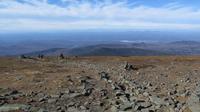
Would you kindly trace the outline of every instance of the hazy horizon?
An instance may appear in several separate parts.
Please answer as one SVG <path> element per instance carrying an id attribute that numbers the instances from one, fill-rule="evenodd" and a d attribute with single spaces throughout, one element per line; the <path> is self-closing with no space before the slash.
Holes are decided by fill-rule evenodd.
<path id="1" fill-rule="evenodd" d="M 155 41 L 160 42 L 185 41 L 183 40 L 190 41 L 200 41 L 199 34 L 200 36 L 200 32 L 178 31 L 133 31 L 129 30 L 119 31 L 114 30 L 110 31 L 103 30 L 99 31 L 95 30 L 89 31 L 84 30 L 82 31 L 69 31 L 49 32 L 32 32 L 24 33 L 26 32 L 16 33 L 0 33 L 0 40 L 3 41 L 11 41 L 34 40 L 60 40 L 79 41 L 112 41 L 121 41 L 125 40 L 130 41 Z"/>

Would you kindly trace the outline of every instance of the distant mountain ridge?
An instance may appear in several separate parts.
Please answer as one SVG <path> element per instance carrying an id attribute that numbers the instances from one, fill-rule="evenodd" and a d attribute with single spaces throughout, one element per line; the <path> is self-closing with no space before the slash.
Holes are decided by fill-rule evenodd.
<path id="1" fill-rule="evenodd" d="M 62 53 L 69 56 L 129 56 L 133 55 L 132 56 L 136 55 L 140 56 L 145 55 L 143 56 L 154 55 L 167 55 L 166 53 L 158 52 L 159 51 L 147 50 L 138 48 L 118 47 L 108 47 L 108 45 L 106 46 L 96 45 L 98 46 L 92 46 L 80 47 L 71 49 L 57 48 L 45 50 L 44 51 L 34 52 L 26 54 L 27 55 L 35 55 L 42 54 L 51 56 L 60 54 L 61 53 Z"/>
<path id="2" fill-rule="evenodd" d="M 200 43 L 200 42 L 196 41 L 174 41 L 176 42 L 172 42 L 169 44 L 173 44 L 180 45 L 178 44 L 185 45 L 199 45 Z"/>
<path id="3" fill-rule="evenodd" d="M 55 55 L 61 53 L 62 53 L 69 56 L 150 56 L 169 55 L 200 55 L 200 42 L 192 41 L 174 41 L 176 42 L 164 43 L 143 43 L 145 42 L 137 43 L 117 43 L 105 44 L 101 44 L 86 46 L 78 47 L 69 49 L 63 48 L 57 48 L 45 50 L 44 51 L 28 53 L 27 55 L 36 55 L 40 54 L 49 55 Z"/>
<path id="4" fill-rule="evenodd" d="M 66 53 L 63 54 L 70 55 L 87 56 L 136 56 L 136 55 L 140 56 L 145 55 L 143 56 L 152 55 L 166 55 L 166 53 L 164 53 L 157 51 L 143 49 L 131 47 L 118 47 L 114 46 L 116 47 L 101 46 L 101 48 L 98 44 L 97 46 L 90 46 L 79 48 L 72 49 L 70 50 Z"/>
<path id="5" fill-rule="evenodd" d="M 36 56 L 40 54 L 51 56 L 60 55 L 58 54 L 62 53 L 69 56 L 149 56 L 170 55 L 200 55 L 200 42 L 196 41 L 174 41 L 176 42 L 162 43 L 153 43 L 143 42 L 127 43 L 121 42 L 109 43 L 99 44 L 101 43 L 96 43 L 93 45 L 83 45 L 75 47 L 68 47 L 71 45 L 57 45 L 60 47 L 57 47 L 55 43 L 43 44 L 40 43 L 16 45 L 8 48 L 2 47 L 0 47 L 0 55 L 4 56 L 9 55 L 11 56 L 24 54 L 25 55 Z M 46 50 L 45 48 L 46 45 Z"/>

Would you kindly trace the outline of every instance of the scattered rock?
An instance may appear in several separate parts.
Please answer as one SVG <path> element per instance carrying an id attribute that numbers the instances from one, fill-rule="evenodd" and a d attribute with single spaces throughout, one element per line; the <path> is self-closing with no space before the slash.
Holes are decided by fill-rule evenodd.
<path id="1" fill-rule="evenodd" d="M 200 86 L 199 84 L 196 88 L 195 92 L 193 93 L 192 94 L 188 100 L 188 102 L 187 102 L 191 111 L 194 112 L 200 112 Z"/>
<path id="2" fill-rule="evenodd" d="M 7 104 L 5 105 L 0 106 L 0 112 L 4 112 L 15 111 L 19 110 L 24 111 L 30 110 L 28 109 L 31 107 L 23 104 Z"/>
<path id="3" fill-rule="evenodd" d="M 120 106 L 120 110 L 123 111 L 127 111 L 132 109 L 132 105 L 134 104 L 127 102 L 124 103 L 124 104 Z"/>
<path id="4" fill-rule="evenodd" d="M 150 101 L 156 104 L 157 105 L 162 105 L 166 103 L 162 100 L 163 99 L 156 97 L 158 96 L 150 96 Z"/>
<path id="5" fill-rule="evenodd" d="M 67 96 L 70 98 L 76 98 L 82 96 L 82 94 L 80 93 L 72 93 Z"/>
<path id="6" fill-rule="evenodd" d="M 104 72 L 100 72 L 102 73 L 99 73 L 101 79 L 108 80 L 109 80 L 110 77 L 109 77 L 108 73 Z"/>
<path id="7" fill-rule="evenodd" d="M 149 108 L 153 105 L 149 102 L 140 102 L 142 103 L 137 103 L 138 107 L 139 105 L 138 110 L 147 109 L 145 108 Z"/>
<path id="8" fill-rule="evenodd" d="M 45 97 L 39 98 L 38 102 L 39 100 L 39 102 L 43 102 L 47 100 L 48 99 L 45 95 Z"/>
<path id="9" fill-rule="evenodd" d="M 88 88 L 90 89 L 84 89 L 82 94 L 85 96 L 89 96 L 92 92 L 93 88 Z"/>
<path id="10" fill-rule="evenodd" d="M 102 97 L 107 95 L 108 93 L 109 92 L 105 89 L 102 89 L 100 92 L 100 93 Z"/>
<path id="11" fill-rule="evenodd" d="M 125 94 L 123 91 L 119 90 L 117 90 L 115 95 L 117 96 L 121 96 Z"/>
<path id="12" fill-rule="evenodd" d="M 57 99 L 48 99 L 48 103 L 56 103 L 57 101 Z"/>
<path id="13" fill-rule="evenodd" d="M 128 63 L 126 63 L 125 68 L 125 70 L 129 71 L 132 70 L 138 70 L 140 68 L 135 67 L 132 65 Z"/>
<path id="14" fill-rule="evenodd" d="M 43 109 L 39 109 L 38 112 L 49 112 L 47 110 Z"/>
<path id="15" fill-rule="evenodd" d="M 9 94 L 10 95 L 14 95 L 20 93 L 16 90 L 12 90 Z"/>
<path id="16" fill-rule="evenodd" d="M 92 78 L 88 76 L 84 76 L 79 78 L 81 84 L 82 83 L 86 83 L 87 81 L 92 79 Z"/>
<path id="17" fill-rule="evenodd" d="M 48 66 L 47 70 L 42 68 L 43 76 L 32 71 L 25 67 L 27 70 L 23 71 L 34 75 L 33 77 L 42 81 L 46 81 L 49 85 L 46 87 L 40 83 L 30 83 L 33 85 L 33 89 L 24 94 L 24 88 L 19 85 L 19 90 L 14 90 L 9 88 L 3 89 L 0 88 L 0 111 L 15 111 L 38 112 L 104 112 L 168 112 L 200 112 L 200 89 L 199 84 L 195 85 L 198 81 L 198 69 L 196 72 L 195 77 L 186 76 L 178 72 L 173 72 L 183 81 L 177 80 L 170 80 L 174 78 L 169 70 L 164 71 L 168 66 L 161 67 L 160 65 L 153 67 L 155 68 L 150 67 L 136 66 L 126 63 L 125 70 L 121 66 L 121 62 L 110 65 L 110 63 L 105 67 L 100 64 L 98 64 L 88 61 L 80 61 L 80 63 L 74 62 L 69 59 L 65 64 L 65 60 L 55 61 L 60 63 L 54 66 L 54 62 L 48 65 L 48 57 L 44 60 L 40 60 L 38 56 L 37 61 L 29 60 L 20 60 L 20 62 L 30 62 L 35 64 L 40 63 L 39 67 L 37 69 L 42 66 Z M 22 79 L 17 77 L 13 78 L 16 83 L 20 82 L 21 85 L 22 82 L 29 79 L 22 74 L 18 75 L 24 77 Z M 51 66 L 55 67 L 58 72 L 59 76 L 55 76 L 55 72 L 47 74 Z M 52 82 L 48 80 L 48 76 L 55 78 L 59 77 L 60 78 L 52 81 Z M 96 76 L 84 75 L 87 74 L 96 74 L 100 71 L 107 71 L 105 72 L 101 72 Z M 60 54 L 60 59 L 64 59 L 64 54 Z M 73 71 L 74 75 L 65 73 L 69 71 L 69 72 Z M 127 72 L 131 70 L 140 70 L 136 72 Z M 3 73 L 7 73 L 7 67 Z M 87 67 L 83 69 L 79 69 L 82 67 Z M 190 69 L 186 69 L 188 73 Z M 22 103 L 24 104 L 17 104 Z M 30 105 L 23 105 L 28 104 Z"/>
<path id="18" fill-rule="evenodd" d="M 150 96 L 151 95 L 147 92 L 145 92 L 142 94 L 146 97 Z"/>

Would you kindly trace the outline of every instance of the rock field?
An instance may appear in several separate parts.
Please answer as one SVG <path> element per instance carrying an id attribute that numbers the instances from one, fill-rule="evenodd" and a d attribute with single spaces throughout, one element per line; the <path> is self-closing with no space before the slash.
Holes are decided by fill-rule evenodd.
<path id="1" fill-rule="evenodd" d="M 0 112 L 200 112 L 200 57 L 195 56 L 191 57 L 170 56 L 166 57 L 161 57 L 68 57 L 63 59 L 59 59 L 55 57 L 46 57 L 43 59 L 31 58 L 33 59 L 6 58 L 0 58 Z"/>

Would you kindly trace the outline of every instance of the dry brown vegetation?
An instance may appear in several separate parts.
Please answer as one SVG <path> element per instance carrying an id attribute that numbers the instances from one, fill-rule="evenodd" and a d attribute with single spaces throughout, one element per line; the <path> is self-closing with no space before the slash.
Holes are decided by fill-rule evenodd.
<path id="1" fill-rule="evenodd" d="M 29 105 L 36 108 L 35 110 L 43 108 L 49 111 L 70 111 L 69 108 L 73 108 L 67 106 L 70 102 L 77 103 L 82 106 L 88 111 L 108 111 L 106 112 L 115 111 L 114 106 L 118 109 L 113 102 L 116 100 L 115 92 L 111 86 L 115 82 L 124 86 L 125 86 L 127 92 L 134 85 L 126 84 L 133 81 L 138 84 L 134 86 L 145 86 L 145 83 L 151 84 L 152 86 L 141 92 L 136 94 L 137 90 L 132 91 L 128 94 L 132 95 L 133 92 L 135 97 L 142 99 L 146 102 L 147 98 L 151 99 L 151 96 L 155 96 L 161 99 L 168 97 L 172 97 L 181 103 L 181 107 L 161 106 L 157 109 L 153 110 L 154 103 L 149 110 L 163 112 L 174 111 L 178 108 L 177 112 L 181 111 L 186 112 L 195 111 L 191 105 L 190 107 L 191 100 L 189 100 L 192 95 L 197 89 L 197 85 L 200 80 L 200 56 L 153 56 L 143 57 L 139 56 L 131 57 L 105 57 L 68 57 L 62 60 L 55 57 L 47 57 L 43 59 L 29 59 L 7 58 L 0 58 L 0 94 L 3 94 L 8 91 L 16 90 L 25 95 L 14 100 L 8 98 L 2 105 L 17 103 Z M 48 103 L 49 100 L 39 101 L 40 97 L 49 96 L 48 99 L 51 99 L 51 96 L 63 93 L 70 90 L 80 94 L 83 90 L 81 80 L 83 79 L 89 82 L 94 90 L 89 96 L 83 96 L 77 97 L 75 101 L 70 99 L 72 97 L 59 99 L 53 104 Z M 139 69 L 137 70 L 126 71 L 124 68 L 126 61 Z M 110 78 L 109 81 L 100 80 L 99 72 L 107 72 Z M 108 98 L 100 97 L 100 90 L 106 89 L 108 92 L 106 96 Z M 100 109 L 96 104 L 100 102 L 104 104 Z M 43 94 L 43 96 L 33 96 L 32 93 Z M 170 96 L 169 93 L 174 91 L 178 92 Z M 152 95 L 146 97 L 143 93 L 147 93 Z M 127 111 L 139 111 L 132 108 Z M 79 107 L 74 107 L 77 112 Z M 148 102 L 155 103 L 152 100 Z M 185 94 L 189 91 L 189 95 Z M 30 100 L 34 100 L 34 102 L 30 102 Z M 121 106 L 126 104 L 120 104 Z M 84 104 L 86 102 L 89 104 Z M 0 108 L 1 109 L 1 103 Z"/>

